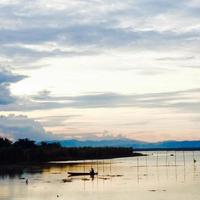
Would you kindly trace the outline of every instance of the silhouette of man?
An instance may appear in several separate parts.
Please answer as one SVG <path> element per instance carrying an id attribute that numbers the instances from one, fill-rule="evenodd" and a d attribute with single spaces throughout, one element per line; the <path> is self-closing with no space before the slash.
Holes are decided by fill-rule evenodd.
<path id="1" fill-rule="evenodd" d="M 94 169 L 92 168 L 91 167 L 90 174 L 94 175 Z"/>

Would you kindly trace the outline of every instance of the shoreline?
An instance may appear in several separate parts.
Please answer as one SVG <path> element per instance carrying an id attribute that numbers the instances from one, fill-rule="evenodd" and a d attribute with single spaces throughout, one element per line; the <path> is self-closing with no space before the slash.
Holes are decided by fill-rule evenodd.
<path id="1" fill-rule="evenodd" d="M 41 172 L 43 168 L 60 167 L 64 167 L 67 165 L 72 165 L 70 166 L 83 164 L 88 165 L 94 164 L 92 165 L 103 164 L 109 164 L 111 163 L 106 160 L 110 160 L 118 158 L 136 157 L 141 156 L 146 156 L 146 154 L 138 153 L 133 153 L 132 155 L 122 156 L 109 156 L 111 157 L 106 156 L 103 158 L 83 159 L 85 158 L 80 159 L 76 159 L 72 160 L 72 159 L 67 160 L 63 160 L 46 162 L 33 162 L 5 163 L 0 163 L 0 177 L 8 176 L 13 177 L 17 176 L 20 178 L 24 173 L 25 172 L 36 173 L 40 173 Z"/>
<path id="2" fill-rule="evenodd" d="M 136 152 L 131 155 L 126 155 L 120 156 L 122 155 L 116 156 L 111 156 L 99 157 L 89 158 L 71 159 L 66 159 L 54 160 L 46 162 L 14 162 L 16 163 L 3 162 L 1 163 L 0 161 L 0 170 L 1 168 L 1 167 L 10 166 L 40 166 L 54 165 L 54 164 L 56 165 L 61 164 L 59 165 L 70 164 L 68 165 L 73 164 L 71 165 L 77 164 L 81 164 L 87 161 L 88 161 L 87 164 L 89 163 L 93 163 L 97 162 L 97 160 L 101 162 L 103 160 L 109 160 L 118 158 L 122 158 L 135 157 L 147 156 L 147 154 L 139 153 L 140 152 Z"/>
<path id="3" fill-rule="evenodd" d="M 138 149 L 134 149 L 134 151 L 138 152 L 142 152 L 147 151 L 147 152 L 152 151 L 200 151 L 200 148 L 142 148 Z"/>

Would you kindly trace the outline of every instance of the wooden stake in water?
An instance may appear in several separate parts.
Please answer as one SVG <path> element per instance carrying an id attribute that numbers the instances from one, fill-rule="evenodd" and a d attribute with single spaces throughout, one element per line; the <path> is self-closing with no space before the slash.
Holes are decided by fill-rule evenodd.
<path id="1" fill-rule="evenodd" d="M 184 182 L 186 179 L 186 172 L 185 163 L 186 165 L 185 160 L 185 152 L 183 150 L 183 158 L 184 172 Z"/>
<path id="2" fill-rule="evenodd" d="M 84 161 L 84 174 L 85 172 L 85 159 Z"/>
<path id="3" fill-rule="evenodd" d="M 193 161 L 194 167 L 196 162 L 194 150 L 193 152 Z"/>
<path id="4" fill-rule="evenodd" d="M 93 168 L 93 160 L 91 160 L 91 168 Z"/>
<path id="5" fill-rule="evenodd" d="M 168 181 L 168 151 L 166 151 L 166 161 L 165 159 L 166 165 L 166 175 Z"/>
<path id="6" fill-rule="evenodd" d="M 157 153 L 157 167 L 158 165 L 158 151 Z"/>
<path id="7" fill-rule="evenodd" d="M 168 166 L 168 152 L 166 150 L 166 166 Z"/>
<path id="8" fill-rule="evenodd" d="M 146 178 L 148 181 L 148 163 L 147 156 L 149 155 L 146 155 Z"/>
<path id="9" fill-rule="evenodd" d="M 137 157 L 137 181 L 139 185 L 139 157 Z"/>
<path id="10" fill-rule="evenodd" d="M 110 175 L 112 172 L 111 160 L 110 161 Z"/>
<path id="11" fill-rule="evenodd" d="M 97 173 L 99 170 L 98 161 L 98 159 L 96 163 L 97 165 Z"/>
<path id="12" fill-rule="evenodd" d="M 178 177 L 177 170 L 177 165 L 175 163 L 175 176 L 176 182 Z"/>
<path id="13" fill-rule="evenodd" d="M 104 173 L 104 159 L 103 161 L 103 175 Z"/>
<path id="14" fill-rule="evenodd" d="M 175 167 L 177 165 L 176 152 L 175 150 Z"/>
<path id="15" fill-rule="evenodd" d="M 147 156 L 146 154 L 146 156 L 146 169 L 148 165 Z"/>
<path id="16" fill-rule="evenodd" d="M 185 168 L 185 152 L 183 150 L 183 162 Z"/>

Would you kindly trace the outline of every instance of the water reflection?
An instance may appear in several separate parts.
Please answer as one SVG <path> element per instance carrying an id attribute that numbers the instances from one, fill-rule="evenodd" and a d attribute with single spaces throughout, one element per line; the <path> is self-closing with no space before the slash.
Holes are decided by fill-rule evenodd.
<path id="1" fill-rule="evenodd" d="M 30 199 L 41 200 L 45 198 L 52 199 L 64 197 L 77 200 L 86 198 L 86 194 L 91 193 L 94 195 L 102 196 L 102 199 L 106 199 L 104 195 L 112 196 L 118 199 L 131 199 L 132 195 L 136 196 L 140 199 L 144 199 L 150 196 L 148 192 L 158 192 L 154 195 L 158 195 L 163 192 L 172 191 L 178 195 L 181 195 L 181 191 L 190 195 L 191 191 L 195 194 L 200 194 L 198 189 L 200 185 L 200 168 L 199 164 L 200 152 L 150 152 L 149 156 L 141 157 L 124 158 L 109 160 L 104 160 L 76 162 L 71 163 L 67 162 L 51 163 L 38 166 L 9 166 L 0 167 L 0 199 L 8 200 L 13 199 L 28 200 Z M 96 171 L 98 171 L 98 175 L 92 177 L 88 176 L 72 177 L 68 177 L 67 172 L 69 171 L 80 172 L 89 172 L 91 167 Z M 29 184 L 25 185 L 28 178 Z M 45 187 L 45 191 L 41 189 Z M 115 195 L 117 191 L 118 196 Z"/>

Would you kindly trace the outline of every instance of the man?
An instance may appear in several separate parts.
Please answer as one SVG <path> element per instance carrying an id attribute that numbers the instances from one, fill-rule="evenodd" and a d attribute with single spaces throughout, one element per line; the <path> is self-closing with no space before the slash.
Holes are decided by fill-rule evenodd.
<path id="1" fill-rule="evenodd" d="M 93 174 L 95 173 L 93 168 L 91 168 L 90 173 L 91 175 L 95 175 Z"/>

